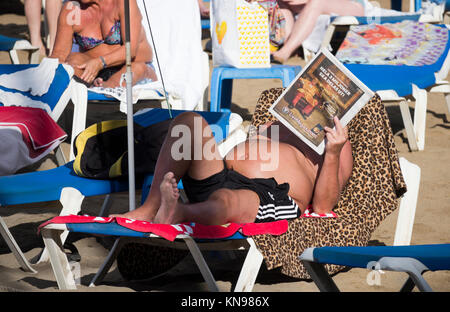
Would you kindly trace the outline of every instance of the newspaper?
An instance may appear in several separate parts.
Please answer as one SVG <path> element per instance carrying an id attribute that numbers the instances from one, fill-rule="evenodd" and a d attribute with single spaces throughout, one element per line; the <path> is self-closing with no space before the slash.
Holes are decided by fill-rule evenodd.
<path id="1" fill-rule="evenodd" d="M 274 103 L 269 110 L 276 118 L 320 155 L 324 153 L 325 147 L 325 127 L 334 128 L 334 115 L 339 118 L 344 127 L 370 99 L 375 94 L 357 78 L 327 50 L 321 49 L 316 55 L 305 67 Z"/>

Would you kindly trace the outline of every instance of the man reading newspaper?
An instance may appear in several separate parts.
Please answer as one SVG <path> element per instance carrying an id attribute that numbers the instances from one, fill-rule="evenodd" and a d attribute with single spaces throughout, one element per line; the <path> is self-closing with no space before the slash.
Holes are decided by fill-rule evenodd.
<path id="1" fill-rule="evenodd" d="M 351 148 L 346 128 L 342 126 L 338 118 L 334 118 L 335 130 L 325 126 L 326 138 L 325 155 L 319 155 L 282 124 L 278 122 L 267 124 L 259 133 L 233 148 L 222 160 L 211 128 L 201 116 L 193 112 L 186 112 L 176 117 L 173 121 L 159 155 L 149 196 L 142 206 L 121 216 L 129 218 L 159 223 L 175 224 L 185 222 L 195 222 L 208 225 L 215 224 L 258 222 L 265 222 L 299 217 L 311 205 L 315 213 L 330 213 L 338 201 L 340 192 L 345 186 L 351 174 L 353 163 Z M 177 185 L 181 178 L 189 203 L 183 203 L 178 200 L 180 195 Z"/>

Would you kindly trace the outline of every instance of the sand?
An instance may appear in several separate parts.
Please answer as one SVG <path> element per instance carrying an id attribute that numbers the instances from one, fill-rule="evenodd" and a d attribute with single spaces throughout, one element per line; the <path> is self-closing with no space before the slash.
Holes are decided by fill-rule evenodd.
<path id="1" fill-rule="evenodd" d="M 426 136 L 425 151 L 410 152 L 408 146 L 399 108 L 396 104 L 386 104 L 399 154 L 420 167 L 422 172 L 411 244 L 427 244 L 450 243 L 449 189 L 450 185 L 450 126 L 449 117 L 443 94 L 429 94 L 426 125 Z M 88 287 L 89 282 L 109 251 L 94 237 L 81 236 L 72 238 L 81 255 L 80 269 L 82 278 L 77 291 L 90 292 L 105 291 L 109 292 L 160 291 L 206 291 L 206 286 L 192 260 L 188 258 L 170 272 L 152 281 L 127 282 L 121 277 L 115 264 L 102 284 L 93 288 Z M 60 213 L 60 205 L 57 201 L 34 204 L 6 207 L 2 207 L 1 214 L 28 259 L 35 257 L 40 251 L 43 245 L 41 237 L 36 234 L 37 225 Z M 49 263 L 35 265 L 39 273 L 33 274 L 22 271 L 3 240 L 0 240 L 0 291 L 54 291 L 58 289 Z M 381 273 L 378 285 L 368 285 L 367 278 L 369 271 L 362 269 L 353 269 L 336 275 L 334 279 L 342 291 L 381 292 L 398 291 L 407 277 L 404 273 L 385 272 Z M 247 123 L 254 110 L 258 96 L 265 89 L 282 86 L 278 80 L 239 80 L 235 82 L 234 87 L 232 110 L 240 114 Z M 254 292 L 314 292 L 318 290 L 314 284 L 307 281 L 291 279 L 281 275 L 276 271 L 268 271 L 263 268 L 259 275 L 254 288 Z M 22 3 L 18 0 L 0 3 L 0 34 L 28 38 Z M 213 273 L 217 279 L 220 290 L 229 291 L 234 284 L 243 258 L 243 254 L 237 254 L 235 259 L 210 257 Z M 380 226 L 372 236 L 372 240 L 388 245 L 392 245 L 397 217 L 397 212 L 393 212 Z M 424 276 L 435 291 L 450 291 L 450 272 L 428 272 Z M 83 213 L 94 215 L 99 212 L 103 196 L 85 199 L 82 208 Z M 123 212 L 127 210 L 128 200 L 127 194 L 119 194 L 115 197 L 111 212 Z M 42 170 L 55 167 L 54 157 L 50 156 L 31 169 Z M 301 57 L 295 56 L 289 60 L 289 64 L 306 64 Z M 103 112 L 103 108 L 89 106 L 90 116 Z M 8 53 L 0 52 L 0 63 L 5 64 L 9 63 Z M 64 150 L 68 152 L 68 143 L 63 143 Z M 410 103 L 411 112 L 414 106 Z"/>

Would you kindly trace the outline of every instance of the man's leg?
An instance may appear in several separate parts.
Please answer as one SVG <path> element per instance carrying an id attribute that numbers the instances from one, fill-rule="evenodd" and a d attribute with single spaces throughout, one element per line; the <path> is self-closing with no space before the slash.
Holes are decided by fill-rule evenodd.
<path id="1" fill-rule="evenodd" d="M 165 192 L 171 193 L 172 187 L 170 184 L 177 183 L 185 174 L 189 174 L 190 178 L 201 180 L 217 173 L 224 169 L 224 164 L 217 147 L 212 131 L 208 124 L 199 114 L 192 112 L 188 112 L 180 115 L 175 118 L 171 125 L 167 136 L 162 146 L 156 165 L 153 180 L 148 197 L 142 206 L 124 215 L 126 217 L 141 220 L 151 221 L 155 216 L 162 203 L 161 188 Z M 170 198 L 166 199 L 171 203 L 174 201 Z M 174 174 L 168 177 L 168 173 Z"/>
<path id="2" fill-rule="evenodd" d="M 176 197 L 174 190 L 175 183 L 170 181 L 170 177 L 165 177 L 161 187 L 163 202 L 154 219 L 154 223 L 175 224 L 186 222 L 194 222 L 206 225 L 222 225 L 230 222 L 243 223 L 254 222 L 259 208 L 259 197 L 255 192 L 244 189 L 239 190 L 221 189 L 214 191 L 207 200 L 203 202 L 192 204 L 185 204 L 174 201 Z"/>

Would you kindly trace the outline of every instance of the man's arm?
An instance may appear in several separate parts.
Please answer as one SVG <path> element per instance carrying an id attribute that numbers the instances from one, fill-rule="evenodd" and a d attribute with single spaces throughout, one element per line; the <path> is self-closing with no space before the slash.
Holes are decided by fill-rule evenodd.
<path id="1" fill-rule="evenodd" d="M 343 127 L 336 116 L 334 120 L 336 126 L 335 130 L 325 127 L 327 141 L 326 143 L 324 159 L 323 163 L 317 178 L 312 203 L 314 212 L 319 213 L 329 213 L 335 206 L 339 199 L 340 193 L 345 186 L 351 174 L 353 164 L 353 160 L 351 154 L 351 147 L 350 142 L 346 139 L 348 138 L 347 129 Z"/>

